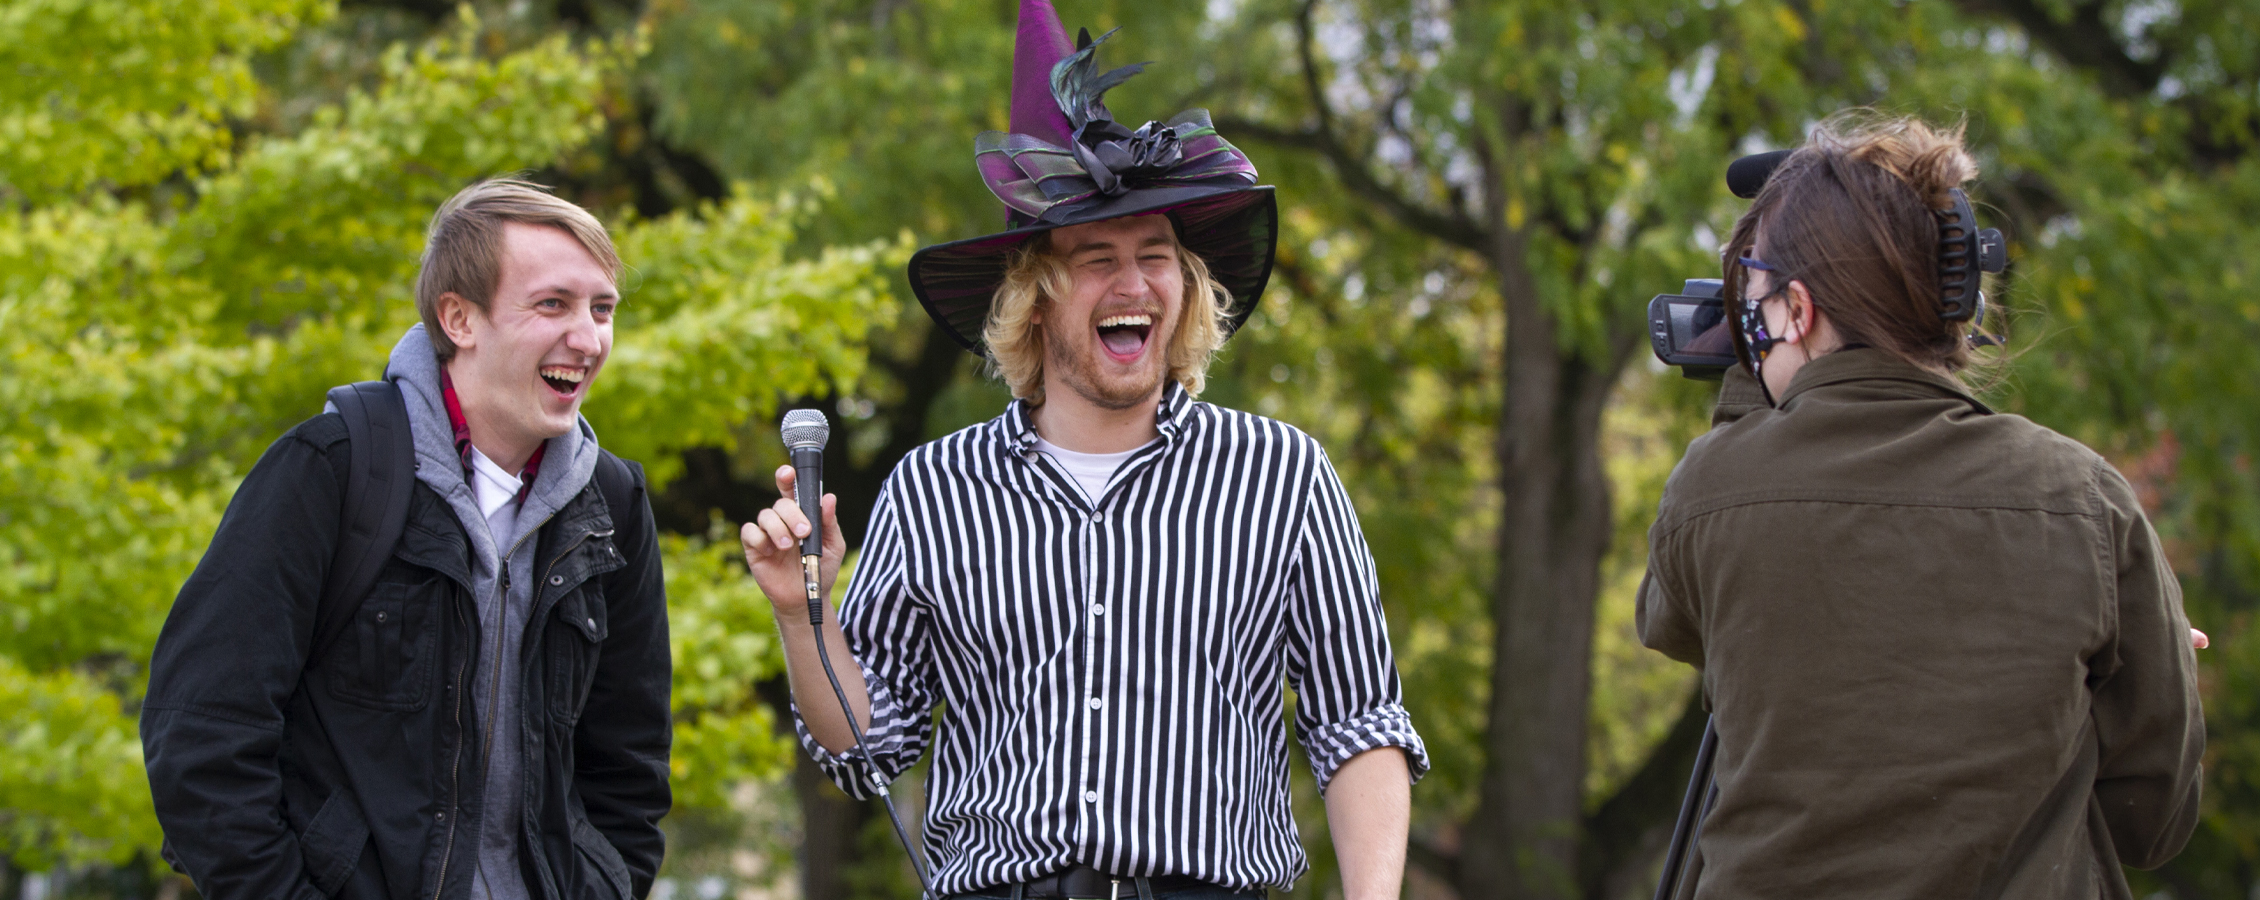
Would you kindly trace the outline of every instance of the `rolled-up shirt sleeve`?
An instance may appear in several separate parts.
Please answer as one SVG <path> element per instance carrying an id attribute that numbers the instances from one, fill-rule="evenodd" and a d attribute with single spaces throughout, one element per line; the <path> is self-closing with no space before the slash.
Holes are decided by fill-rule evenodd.
<path id="1" fill-rule="evenodd" d="M 928 612 L 907 591 L 903 565 L 904 549 L 888 490 L 883 490 L 874 510 L 863 549 L 836 617 L 863 678 L 871 705 L 871 719 L 863 737 L 869 763 L 855 750 L 833 754 L 813 739 L 800 712 L 801 702 L 836 703 L 836 697 L 794 699 L 794 724 L 801 745 L 829 780 L 858 800 L 872 794 L 874 770 L 882 782 L 891 782 L 915 765 L 931 740 L 934 687 L 931 650 L 932 636 Z"/>
<path id="2" fill-rule="evenodd" d="M 1430 768 L 1425 748 L 1402 702 L 1402 689 L 1386 627 L 1373 560 L 1348 497 L 1336 473 L 1321 453 L 1309 494 L 1297 552 L 1300 557 L 1290 589 L 1288 679 L 1297 696 L 1296 727 L 1322 793 L 1342 764 L 1360 753 L 1392 745 L 1403 750 L 1414 782 Z"/>

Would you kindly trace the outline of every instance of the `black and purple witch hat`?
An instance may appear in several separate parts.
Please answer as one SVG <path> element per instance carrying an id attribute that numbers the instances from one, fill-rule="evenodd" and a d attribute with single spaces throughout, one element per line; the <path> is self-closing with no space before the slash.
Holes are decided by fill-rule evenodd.
<path id="1" fill-rule="evenodd" d="M 1217 133 L 1206 110 L 1189 110 L 1166 122 L 1151 121 L 1133 131 L 1116 122 L 1101 101 L 1104 92 L 1143 70 L 1143 63 L 1099 73 L 1094 54 L 1112 32 L 1093 40 L 1085 30 L 1072 48 L 1049 0 L 1021 0 L 1016 41 L 1010 132 L 985 132 L 976 139 L 976 163 L 987 186 L 1007 208 L 1007 231 L 921 248 L 910 260 L 908 275 L 914 293 L 937 324 L 966 349 L 985 356 L 982 333 L 1012 249 L 1055 228 L 1141 214 L 1167 214 L 1183 247 L 1202 256 L 1215 280 L 1231 295 L 1227 331 L 1235 330 L 1250 316 L 1271 272 L 1276 247 L 1277 213 L 1272 188 L 1256 184 L 1256 169 L 1242 153 Z"/>

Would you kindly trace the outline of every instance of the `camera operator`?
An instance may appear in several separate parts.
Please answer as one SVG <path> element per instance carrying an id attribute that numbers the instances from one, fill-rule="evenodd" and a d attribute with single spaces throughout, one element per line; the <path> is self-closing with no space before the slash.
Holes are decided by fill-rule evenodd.
<path id="1" fill-rule="evenodd" d="M 1638 603 L 1644 644 L 1699 667 L 1718 736 L 1714 790 L 1681 897 L 2129 897 L 2120 864 L 2155 868 L 2179 852 L 2196 823 L 2204 733 L 2189 629 L 2176 580 L 2128 482 L 2094 451 L 2019 416 L 1993 412 L 1964 384 L 1978 311 L 1941 311 L 1942 217 L 1968 208 L 1957 187 L 1977 174 L 1959 134 L 1914 121 L 1836 118 L 1777 165 L 1725 250 L 1724 295 L 1741 366 L 1730 372 L 1715 429 L 1693 443 L 1669 482 L 1650 539 L 1650 566 Z"/>

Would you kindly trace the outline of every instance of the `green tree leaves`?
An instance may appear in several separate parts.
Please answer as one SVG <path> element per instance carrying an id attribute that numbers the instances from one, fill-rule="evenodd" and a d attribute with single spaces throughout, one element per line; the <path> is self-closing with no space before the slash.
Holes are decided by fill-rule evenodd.
<path id="1" fill-rule="evenodd" d="M 770 604 L 744 570 L 745 564 L 734 532 L 718 521 L 713 532 L 699 539 L 667 534 L 662 540 L 669 604 L 670 639 L 676 664 L 672 702 L 677 715 L 671 761 L 671 784 L 678 804 L 712 810 L 726 809 L 728 791 L 742 779 L 772 779 L 790 770 L 798 747 L 788 724 L 778 722 L 770 706 L 754 693 L 756 683 L 783 674 L 783 657 Z"/>
<path id="2" fill-rule="evenodd" d="M 819 394 L 853 383 L 862 370 L 866 335 L 891 323 L 897 308 L 888 277 L 906 264 L 912 245 L 909 236 L 821 250 L 812 258 L 795 259 L 790 252 L 814 207 L 801 193 L 758 200 L 743 187 L 729 200 L 636 225 L 621 236 L 622 258 L 637 261 L 628 278 L 614 357 L 605 370 L 612 387 L 590 403 L 592 422 L 665 423 L 666 427 L 604 432 L 609 447 L 647 463 L 663 482 L 681 465 L 676 451 L 691 447 L 736 448 L 747 422 L 770 417 L 779 397 Z M 829 188 L 819 181 L 803 193 L 824 195 Z"/>
<path id="3" fill-rule="evenodd" d="M 33 201 L 70 196 L 95 185 L 123 187 L 153 183 L 183 169 L 193 171 L 223 165 L 232 142 L 226 121 L 250 114 L 258 92 L 250 67 L 250 55 L 284 42 L 298 26 L 329 16 L 331 4 L 322 0 L 248 0 L 183 7 L 167 0 L 23 0 L 0 7 L 0 182 Z"/>
<path id="4" fill-rule="evenodd" d="M 426 221 L 439 203 L 477 177 L 559 165 L 600 134 L 644 42 L 639 32 L 588 42 L 553 34 L 514 48 L 467 13 L 433 40 L 384 50 L 374 82 L 304 116 L 285 134 L 259 130 L 276 98 L 253 79 L 248 54 L 283 44 L 331 15 L 321 3 L 250 0 L 197 3 L 17 1 L 0 8 L 0 317 L 0 541 L 0 851 L 25 868 L 153 855 L 157 837 L 133 723 L 150 651 L 173 595 L 201 555 L 234 487 L 269 440 L 319 409 L 327 386 L 377 376 L 390 347 L 415 319 L 411 294 Z M 680 446 L 733 444 L 782 392 L 810 393 L 859 375 L 867 330 L 887 323 L 897 305 L 886 277 L 908 254 L 904 238 L 834 248 L 802 246 L 803 201 L 742 191 L 724 202 L 646 222 L 616 217 L 614 235 L 630 267 L 616 349 L 587 411 L 607 446 L 646 460 L 662 483 Z M 676 677 L 684 800 L 717 803 L 730 780 L 779 771 L 791 752 L 749 686 L 779 666 L 765 602 L 743 577 L 733 538 L 668 540 L 665 552 L 678 654 L 698 661 Z"/>
<path id="5" fill-rule="evenodd" d="M 5 657 L 0 657 L 0 709 L 7 713 L 7 726 L 0 730 L 0 840 L 13 850 L 12 864 L 40 872 L 60 863 L 100 860 L 122 864 L 138 852 L 154 847 L 162 837 L 151 814 L 148 781 L 140 776 L 141 748 L 131 720 L 122 714 L 118 694 L 74 671 L 38 675 Z"/>

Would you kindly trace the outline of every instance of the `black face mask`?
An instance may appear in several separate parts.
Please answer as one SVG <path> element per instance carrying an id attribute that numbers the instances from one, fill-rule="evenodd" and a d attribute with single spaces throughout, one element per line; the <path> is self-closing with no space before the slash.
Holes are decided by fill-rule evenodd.
<path id="1" fill-rule="evenodd" d="M 1779 339 L 1769 334 L 1762 311 L 1762 302 L 1784 293 L 1789 281 L 1779 278 L 1779 269 L 1745 254 L 1736 261 L 1747 268 L 1774 273 L 1781 283 L 1768 293 L 1756 298 L 1740 298 L 1741 307 L 1735 317 L 1737 342 L 1744 363 L 1753 376 L 1759 376 L 1762 384 L 1761 366 L 1765 358 Z"/>

